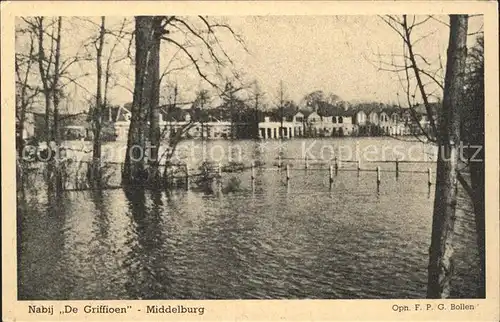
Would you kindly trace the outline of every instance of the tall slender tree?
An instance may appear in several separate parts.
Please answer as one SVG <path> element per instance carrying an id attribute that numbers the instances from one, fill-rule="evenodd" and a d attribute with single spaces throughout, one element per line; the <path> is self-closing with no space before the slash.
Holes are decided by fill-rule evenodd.
<path id="1" fill-rule="evenodd" d="M 146 148 L 146 134 L 147 120 L 149 109 L 147 94 L 147 77 L 153 55 L 151 53 L 154 33 L 153 26 L 153 17 L 149 16 L 137 16 L 135 19 L 135 77 L 133 99 L 131 111 L 132 115 L 128 134 L 127 149 L 122 177 L 124 183 L 133 185 L 144 184 L 145 178 L 145 162 L 144 155 Z"/>
<path id="2" fill-rule="evenodd" d="M 427 298 L 446 298 L 450 296 L 451 284 L 451 279 L 453 272 L 452 259 L 454 226 L 457 201 L 457 180 L 460 137 L 460 113 L 462 102 L 467 51 L 468 15 L 450 15 L 450 32 L 448 48 L 442 111 L 438 135 L 438 155 L 432 233 L 429 264 Z"/>
<path id="3" fill-rule="evenodd" d="M 52 124 L 50 118 L 52 114 L 52 96 L 51 92 L 52 90 L 49 78 L 51 78 L 49 74 L 52 63 L 53 56 L 51 51 L 48 59 L 47 59 L 44 45 L 45 43 L 45 17 L 36 17 L 33 26 L 36 30 L 38 41 L 38 53 L 37 57 L 38 65 L 42 87 L 42 91 L 45 101 L 45 117 L 46 141 L 49 142 L 53 139 Z M 53 45 L 54 33 L 52 28 L 51 38 L 51 42 Z"/>
<path id="4" fill-rule="evenodd" d="M 106 32 L 105 17 L 101 16 L 101 22 L 98 40 L 96 46 L 96 67 L 97 73 L 96 78 L 96 98 L 95 107 L 93 111 L 93 130 L 94 128 L 93 158 L 94 162 L 100 161 L 101 157 L 101 148 L 102 144 L 101 139 L 102 117 L 104 107 L 102 82 L 103 74 L 102 58 Z"/>
<path id="5" fill-rule="evenodd" d="M 231 60 L 221 45 L 221 41 L 217 37 L 216 30 L 224 29 L 229 31 L 243 45 L 243 40 L 237 36 L 229 25 L 222 23 L 212 23 L 207 17 L 201 16 L 196 17 L 205 30 L 200 30 L 190 19 L 177 16 L 137 16 L 135 20 L 135 63 L 135 77 L 131 124 L 130 125 L 125 162 L 122 175 L 124 183 L 139 183 L 144 182 L 145 170 L 144 154 L 145 148 L 145 129 L 148 128 L 151 147 L 149 166 L 153 169 L 148 173 L 159 173 L 155 169 L 158 165 L 157 158 L 161 135 L 159 127 L 159 71 L 160 45 L 163 41 L 180 50 L 192 64 L 200 77 L 216 88 L 219 88 L 207 75 L 202 69 L 199 61 L 189 47 L 170 36 L 169 28 L 184 31 L 184 34 L 199 42 L 200 46 L 206 50 L 219 75 L 224 63 L 220 56 L 226 57 L 231 63 Z"/>
<path id="6" fill-rule="evenodd" d="M 33 57 L 35 52 L 35 36 L 31 30 L 27 29 L 23 30 L 29 37 L 29 49 L 26 57 L 22 57 L 22 55 L 16 52 L 15 61 L 16 85 L 16 147 L 18 152 L 18 156 L 21 158 L 24 150 L 24 137 L 25 127 L 27 120 L 27 114 L 34 100 L 39 93 L 39 88 L 31 83 L 31 74 L 34 63 Z"/>
<path id="7" fill-rule="evenodd" d="M 402 64 L 390 62 L 391 69 L 381 69 L 404 74 L 404 80 L 400 79 L 404 85 L 406 95 L 411 113 L 416 113 L 413 109 L 416 92 L 420 94 L 430 122 L 430 130 L 420 128 L 422 133 L 427 139 L 437 145 L 438 152 L 431 243 L 429 251 L 428 282 L 427 298 L 446 298 L 450 296 L 453 271 L 453 240 L 456 208 L 457 204 L 457 182 L 461 183 L 473 200 L 471 189 L 468 183 L 464 180 L 459 168 L 461 113 L 463 106 L 463 93 L 465 69 L 467 57 L 467 47 L 468 15 L 450 15 L 449 39 L 444 83 L 436 76 L 440 70 L 430 72 L 419 65 L 430 66 L 429 61 L 420 54 L 415 51 L 415 44 L 424 38 L 412 39 L 417 27 L 436 17 L 428 16 L 420 20 L 403 15 L 402 17 L 388 16 L 382 18 L 401 38 L 403 42 Z M 437 91 L 429 92 L 426 84 L 433 84 L 437 90 L 441 89 L 443 94 L 442 106 L 439 112 L 439 119 L 435 119 L 433 110 L 429 98 Z M 414 82 L 414 91 L 411 90 L 411 82 Z M 419 127 L 421 126 L 417 119 L 413 117 Z"/>
<path id="8" fill-rule="evenodd" d="M 253 137 L 256 139 L 260 138 L 259 137 L 259 114 L 263 99 L 263 94 L 261 90 L 257 81 L 255 81 L 253 90 L 254 110 L 254 122 L 253 127 L 254 125 Z"/>
<path id="9" fill-rule="evenodd" d="M 280 126 L 279 135 L 280 139 L 283 139 L 284 135 L 284 124 L 283 126 L 284 118 L 285 97 L 285 91 L 283 81 L 280 81 L 278 93 L 278 105 L 280 120 Z"/>
<path id="10" fill-rule="evenodd" d="M 478 292 L 478 297 L 485 298 L 485 276 L 486 272 L 485 257 L 485 169 L 484 113 L 485 111 L 484 80 L 484 37 L 478 36 L 477 42 L 468 55 L 468 67 L 466 80 L 464 100 L 466 107 L 463 113 L 463 137 L 464 145 L 470 145 L 471 148 L 466 149 L 471 181 L 471 195 L 474 208 L 480 269 Z M 461 181 L 466 179 L 458 177 Z"/>
<path id="11" fill-rule="evenodd" d="M 54 139 L 57 147 L 59 148 L 61 144 L 61 139 L 59 113 L 59 105 L 62 92 L 61 91 L 59 82 L 61 74 L 61 40 L 62 18 L 60 15 L 57 19 L 57 33 L 55 46 L 54 63 L 54 72 L 53 76 L 52 89 L 51 93 L 53 97 L 53 108 L 54 106 L 53 125 Z"/>

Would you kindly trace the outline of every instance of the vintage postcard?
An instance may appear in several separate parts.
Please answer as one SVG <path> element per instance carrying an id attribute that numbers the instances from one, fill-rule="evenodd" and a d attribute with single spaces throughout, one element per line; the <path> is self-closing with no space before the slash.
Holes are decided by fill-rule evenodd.
<path id="1" fill-rule="evenodd" d="M 309 1 L 215 2 L 207 1 L 7 1 L 1 3 L 2 276 L 4 321 L 217 321 L 221 320 L 422 321 L 499 321 L 499 124 L 498 3 L 491 1 L 397 1 L 385 2 Z"/>

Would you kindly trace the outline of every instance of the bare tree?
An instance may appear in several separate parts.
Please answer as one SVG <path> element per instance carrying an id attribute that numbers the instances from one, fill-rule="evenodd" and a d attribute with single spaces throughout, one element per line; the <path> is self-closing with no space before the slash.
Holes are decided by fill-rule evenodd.
<path id="1" fill-rule="evenodd" d="M 450 283 L 452 275 L 452 262 L 454 225 L 457 200 L 457 181 L 460 134 L 460 111 L 464 79 L 465 66 L 467 55 L 467 42 L 468 19 L 467 15 L 450 15 L 450 34 L 448 50 L 443 103 L 438 139 L 438 155 L 436 179 L 436 189 L 434 206 L 432 235 L 430 253 L 427 297 L 432 298 L 447 298 L 450 293 Z M 430 125 L 435 126 L 432 120 Z"/>
<path id="2" fill-rule="evenodd" d="M 115 64 L 123 60 L 123 58 L 118 58 L 114 56 L 118 46 L 128 34 L 125 29 L 127 25 L 128 21 L 125 17 L 121 23 L 119 29 L 115 31 L 107 29 L 105 30 L 105 34 L 109 34 L 114 36 L 114 42 L 108 54 L 106 61 L 104 80 L 104 86 L 103 103 L 108 110 L 108 121 L 112 123 L 112 110 L 110 106 L 108 93 L 110 88 L 110 81 L 113 76 L 113 69 Z"/>
<path id="3" fill-rule="evenodd" d="M 324 92 L 321 90 L 316 90 L 304 96 L 302 100 L 306 106 L 310 107 L 313 111 L 315 111 L 317 103 L 320 102 L 324 102 L 326 101 Z"/>
<path id="4" fill-rule="evenodd" d="M 238 87 L 234 86 L 232 82 L 227 79 L 225 84 L 224 91 L 220 94 L 224 102 L 223 106 L 228 109 L 231 124 L 230 127 L 230 138 L 233 139 L 236 135 L 235 120 L 238 113 L 239 102 L 243 102 L 237 97 L 237 93 L 243 90 L 243 87 Z"/>
<path id="5" fill-rule="evenodd" d="M 39 93 L 39 88 L 30 83 L 30 77 L 33 65 L 35 62 L 32 58 L 35 51 L 35 35 L 29 30 L 23 30 L 29 37 L 29 48 L 27 57 L 24 57 L 16 52 L 15 61 L 16 85 L 16 136 L 17 140 L 16 145 L 19 157 L 21 157 L 24 150 L 24 133 L 27 113 L 33 103 L 34 100 Z"/>
<path id="6" fill-rule="evenodd" d="M 51 47 L 49 59 L 46 58 L 46 54 L 44 46 L 44 40 L 45 30 L 44 17 L 35 17 L 35 22 L 33 26 L 37 32 L 38 40 L 38 67 L 43 88 L 42 90 L 45 100 L 45 115 L 46 137 L 47 142 L 54 138 L 53 137 L 52 124 L 50 120 L 52 113 L 51 104 L 52 106 L 52 92 L 54 89 L 53 85 L 49 83 L 50 79 L 49 73 L 53 60 L 54 29 L 52 29 L 51 38 Z"/>
<path id="7" fill-rule="evenodd" d="M 182 140 L 185 135 L 194 125 L 194 117 L 191 117 L 189 122 L 178 127 L 174 131 L 173 126 L 170 118 L 168 123 L 166 123 L 161 135 L 162 139 L 166 138 L 168 139 L 165 150 L 159 158 L 159 163 L 164 162 L 165 166 L 163 175 L 165 179 L 168 175 L 168 170 L 172 165 L 172 160 L 175 154 L 178 145 Z M 177 110 L 179 90 L 177 85 L 175 85 L 173 91 L 173 95 L 169 99 L 168 105 L 165 107 L 173 111 Z M 168 135 L 165 134 L 169 131 Z"/>
<path id="8" fill-rule="evenodd" d="M 145 165 L 144 160 L 145 142 L 145 131 L 147 123 L 147 118 L 149 110 L 149 106 L 144 106 L 146 102 L 147 89 L 145 87 L 147 82 L 146 78 L 151 60 L 150 48 L 153 41 L 153 17 L 147 16 L 139 16 L 135 18 L 135 46 L 136 50 L 135 57 L 135 79 L 132 109 L 132 116 L 128 135 L 127 150 L 122 177 L 125 184 L 136 184 L 143 183 L 145 178 Z"/>
<path id="9" fill-rule="evenodd" d="M 78 54 L 64 57 L 62 45 L 63 21 L 63 17 L 46 18 L 48 17 L 33 17 L 27 18 L 21 18 L 26 26 L 21 33 L 32 32 L 36 37 L 35 48 L 31 57 L 25 57 L 35 61 L 38 66 L 38 75 L 36 75 L 36 79 L 39 83 L 40 92 L 43 94 L 45 106 L 45 140 L 50 141 L 54 141 L 59 144 L 61 140 L 59 128 L 60 114 L 60 102 L 64 95 L 65 88 L 70 84 L 81 85 L 77 83 L 78 78 L 88 75 L 86 73 L 77 75 L 71 70 L 72 66 L 83 61 L 88 60 L 88 57 Z"/>
<path id="10" fill-rule="evenodd" d="M 195 100 L 193 103 L 193 108 L 198 111 L 198 118 L 200 123 L 200 127 L 201 139 L 203 140 L 205 139 L 204 134 L 204 130 L 205 112 L 206 105 L 208 104 L 209 98 L 209 93 L 206 89 L 201 89 L 197 91 Z"/>
<path id="11" fill-rule="evenodd" d="M 154 172 L 158 172 L 158 155 L 160 146 L 161 134 L 159 122 L 159 95 L 160 77 L 159 73 L 160 65 L 160 58 L 161 40 L 163 36 L 167 32 L 162 25 L 164 21 L 163 17 L 153 17 L 152 26 L 152 37 L 150 47 L 150 53 L 151 57 L 148 66 L 148 80 L 146 80 L 146 86 L 149 90 L 146 100 L 149 107 L 149 140 L 151 148 L 149 157 L 150 159 L 149 164 Z"/>
<path id="12" fill-rule="evenodd" d="M 59 82 L 61 74 L 61 39 L 62 17 L 58 17 L 53 19 L 47 24 L 44 17 L 36 17 L 32 20 L 24 19 L 30 29 L 37 36 L 37 40 L 38 49 L 36 58 L 38 65 L 40 79 L 42 83 L 42 91 L 45 101 L 45 111 L 46 139 L 47 143 L 50 141 L 55 141 L 57 150 L 59 148 L 61 141 L 59 130 L 59 102 L 62 91 Z M 61 174 L 57 165 L 58 158 L 56 157 L 49 162 L 47 170 L 49 175 L 49 179 L 55 178 L 55 186 L 58 191 L 62 188 Z M 48 54 L 45 49 L 45 41 L 48 35 L 50 42 L 50 49 Z M 53 117 L 52 123 L 50 118 L 51 114 Z M 55 161 L 55 168 L 52 161 Z M 34 59 L 30 55 L 29 59 Z M 52 184 L 52 180 L 47 181 Z"/>
<path id="13" fill-rule="evenodd" d="M 283 81 L 280 81 L 278 92 L 278 106 L 280 113 L 280 126 L 279 135 L 280 139 L 283 139 L 284 135 L 284 128 L 283 124 L 284 120 L 284 116 L 285 98 L 285 91 Z"/>
<path id="14" fill-rule="evenodd" d="M 92 119 L 93 140 L 92 161 L 89 167 L 89 172 L 88 174 L 90 183 L 95 186 L 100 187 L 101 183 L 100 168 L 102 143 L 101 140 L 102 122 L 104 106 L 103 99 L 103 90 L 102 85 L 103 71 L 102 60 L 106 31 L 106 26 L 105 17 L 102 15 L 99 30 L 99 34 L 94 44 L 96 51 L 96 86 L 95 105 L 93 109 L 91 109 Z"/>
<path id="15" fill-rule="evenodd" d="M 161 41 L 164 41 L 182 52 L 192 64 L 200 77 L 214 87 L 219 88 L 216 84 L 202 69 L 202 65 L 200 61 L 187 46 L 180 42 L 172 36 L 171 30 L 178 31 L 186 36 L 199 41 L 201 47 L 207 51 L 213 65 L 218 70 L 224 66 L 223 56 L 231 62 L 230 58 L 225 51 L 217 35 L 216 30 L 221 29 L 228 30 L 238 41 L 242 42 L 229 25 L 210 21 L 207 17 L 199 16 L 197 18 L 202 27 L 198 27 L 196 23 L 186 18 L 175 16 L 143 16 L 136 18 L 135 38 L 136 62 L 134 93 L 131 121 L 127 146 L 128 150 L 125 161 L 123 176 L 124 182 L 133 182 L 138 183 L 143 182 L 145 166 L 144 160 L 140 155 L 140 150 L 144 151 L 145 145 L 144 130 L 149 119 L 149 139 L 151 146 L 150 160 L 149 164 L 152 170 L 150 173 L 158 173 L 156 168 L 158 164 L 157 159 L 161 136 L 161 132 L 159 128 L 159 103 L 159 56 Z"/>
<path id="16" fill-rule="evenodd" d="M 56 46 L 54 56 L 54 71 L 52 83 L 52 95 L 54 111 L 54 118 L 53 122 L 54 130 L 54 135 L 56 146 L 59 147 L 61 143 L 61 134 L 59 130 L 59 104 L 61 95 L 61 91 L 59 87 L 59 82 L 61 71 L 60 69 L 61 65 L 61 35 L 62 21 L 62 17 L 57 17 L 57 27 Z"/>
<path id="17" fill-rule="evenodd" d="M 469 185 L 461 180 L 458 164 L 460 137 L 461 111 L 465 66 L 467 55 L 467 42 L 468 19 L 467 15 L 450 15 L 450 32 L 444 85 L 437 76 L 437 72 L 431 73 L 420 65 L 431 66 L 428 60 L 415 51 L 415 44 L 424 38 L 412 39 L 412 33 L 416 27 L 434 18 L 430 16 L 418 21 L 416 17 L 401 16 L 403 17 L 386 16 L 381 18 L 403 39 L 402 64 L 396 64 L 393 59 L 389 64 L 389 71 L 403 73 L 404 80 L 400 79 L 405 86 L 405 92 L 410 110 L 415 122 L 430 142 L 434 142 L 438 148 L 438 154 L 433 217 L 433 226 L 429 254 L 428 283 L 427 298 L 447 298 L 450 294 L 450 283 L 453 272 L 452 258 L 455 215 L 457 200 L 457 182 L 459 179 L 469 193 Z M 434 112 L 429 100 L 433 93 L 429 93 L 426 86 L 430 83 L 443 91 L 443 100 L 438 122 L 434 117 Z M 429 117 L 430 129 L 424 129 L 420 124 L 413 106 L 417 92 L 419 93 Z M 415 81 L 413 92 L 410 84 Z"/>
<path id="18" fill-rule="evenodd" d="M 96 99 L 95 108 L 93 112 L 94 143 L 93 146 L 93 156 L 94 162 L 100 161 L 101 157 L 101 137 L 100 139 L 102 123 L 103 103 L 102 83 L 103 71 L 102 60 L 103 50 L 105 39 L 106 29 L 105 22 L 105 18 L 103 15 L 101 18 L 101 24 L 99 32 L 98 42 L 96 45 L 96 68 L 97 72 L 96 93 Z"/>
<path id="19" fill-rule="evenodd" d="M 389 55 L 391 60 L 387 62 L 383 60 L 379 61 L 379 70 L 394 72 L 396 73 L 402 86 L 412 123 L 418 126 L 418 130 L 415 136 L 418 140 L 423 142 L 420 135 L 424 136 L 427 142 L 436 143 L 437 128 L 436 123 L 437 120 L 435 110 L 430 101 L 431 98 L 440 98 L 439 93 L 444 90 L 444 70 L 441 56 L 439 56 L 437 62 L 432 62 L 422 54 L 417 52 L 415 48 L 418 43 L 432 35 L 433 31 L 420 36 L 414 40 L 414 34 L 419 27 L 432 19 L 432 15 L 424 17 L 419 20 L 415 17 L 411 17 L 409 22 L 408 16 L 404 15 L 402 17 L 390 16 L 385 16 L 381 17 L 383 21 L 395 31 L 401 38 L 403 42 L 403 49 L 401 54 L 394 54 Z M 422 99 L 429 121 L 430 128 L 424 128 L 420 122 L 419 113 L 414 109 L 418 104 L 419 97 Z M 383 57 L 380 53 L 378 57 Z"/>
<path id="20" fill-rule="evenodd" d="M 254 109 L 254 137 L 255 139 L 259 138 L 259 112 L 261 108 L 262 103 L 264 94 L 263 93 L 259 86 L 258 82 L 256 81 L 255 80 L 252 95 L 253 93 Z"/>
<path id="21" fill-rule="evenodd" d="M 472 198 L 474 208 L 477 236 L 480 272 L 479 280 L 478 295 L 481 299 L 485 297 L 485 273 L 486 269 L 485 262 L 485 168 L 484 158 L 485 156 L 484 133 L 485 128 L 484 126 L 485 98 L 484 89 L 485 85 L 484 80 L 484 38 L 479 36 L 475 45 L 468 55 L 468 66 L 464 101 L 467 107 L 463 112 L 463 130 L 462 134 L 464 143 L 471 147 L 466 150 L 467 162 L 470 172 L 471 191 L 469 193 Z M 465 181 L 465 178 L 458 176 L 459 181 Z M 467 181 L 461 184 L 467 187 Z"/>

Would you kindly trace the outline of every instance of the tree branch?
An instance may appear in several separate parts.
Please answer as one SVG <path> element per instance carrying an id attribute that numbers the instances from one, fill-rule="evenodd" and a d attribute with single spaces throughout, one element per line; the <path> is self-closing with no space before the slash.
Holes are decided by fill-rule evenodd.
<path id="1" fill-rule="evenodd" d="M 162 39 L 173 44 L 183 51 L 189 58 L 195 67 L 200 77 L 201 77 L 206 81 L 212 86 L 216 88 L 218 88 L 218 86 L 210 80 L 208 78 L 201 70 L 199 66 L 197 61 L 186 48 L 174 40 L 170 38 L 166 37 L 162 37 Z"/>

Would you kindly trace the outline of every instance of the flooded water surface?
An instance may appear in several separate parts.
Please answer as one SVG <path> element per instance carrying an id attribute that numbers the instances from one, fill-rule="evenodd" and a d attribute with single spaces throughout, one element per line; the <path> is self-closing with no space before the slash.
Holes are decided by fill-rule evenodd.
<path id="1" fill-rule="evenodd" d="M 252 184 L 250 169 L 239 173 L 223 173 L 222 184 L 211 191 L 200 191 L 196 189 L 153 192 L 139 189 L 118 189 L 98 191 L 67 191 L 57 195 L 46 190 L 42 181 L 33 181 L 18 193 L 18 251 L 19 299 L 222 299 L 319 298 L 330 299 L 353 298 L 425 298 L 434 188 L 427 185 L 429 164 L 401 165 L 401 170 L 415 170 L 420 172 L 401 172 L 398 178 L 388 169 L 395 166 L 381 162 L 381 184 L 377 191 L 376 172 L 356 172 L 357 163 L 346 163 L 334 177 L 330 187 L 328 166 L 310 165 L 307 171 L 299 161 L 290 164 L 290 181 L 274 164 L 277 153 L 255 151 L 255 143 L 243 143 L 243 162 L 258 159 L 265 165 L 255 169 L 255 180 Z M 473 217 L 467 200 L 461 197 L 456 226 L 456 276 L 453 283 L 454 297 L 474 297 L 477 266 Z M 282 156 L 283 160 L 299 159 L 297 152 L 302 149 L 300 140 L 286 142 Z M 334 144 L 372 144 L 372 139 L 337 139 Z M 378 145 L 394 144 L 394 140 L 378 140 Z M 363 167 L 376 169 L 377 164 L 365 162 Z"/>

